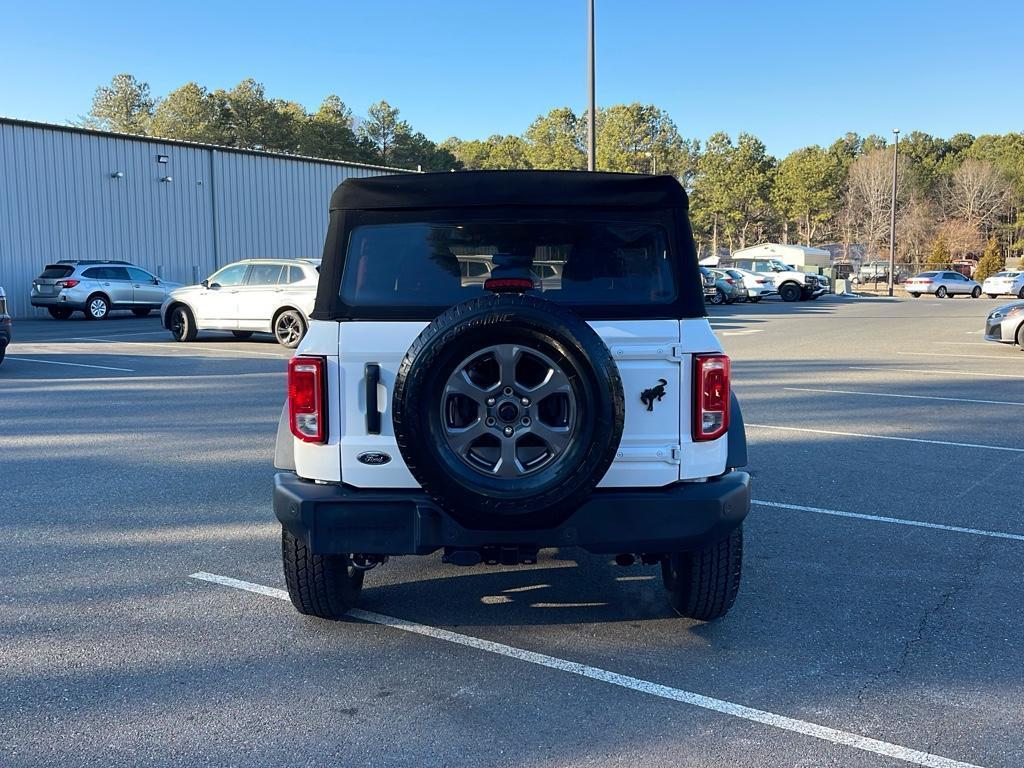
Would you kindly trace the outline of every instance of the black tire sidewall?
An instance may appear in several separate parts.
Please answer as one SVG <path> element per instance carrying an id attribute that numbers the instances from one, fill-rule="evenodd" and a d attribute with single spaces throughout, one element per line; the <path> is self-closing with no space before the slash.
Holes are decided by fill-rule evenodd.
<path id="1" fill-rule="evenodd" d="M 532 296 L 488 295 L 451 308 L 432 322 L 412 345 L 399 370 L 393 398 L 393 420 L 396 439 L 405 462 L 424 490 L 466 527 L 504 528 L 545 527 L 558 524 L 586 498 L 604 475 L 613 460 L 621 438 L 625 407 L 619 371 L 603 341 L 584 321 L 562 307 Z M 570 379 L 576 401 L 576 430 L 569 448 L 548 467 L 514 481 L 487 477 L 465 464 L 448 446 L 442 435 L 440 400 L 445 383 L 458 364 L 478 350 L 503 343 L 517 343 L 548 355 Z"/>
<path id="2" fill-rule="evenodd" d="M 169 324 L 169 329 L 175 341 L 182 342 L 187 342 L 194 339 L 196 331 L 192 314 L 188 308 L 184 306 L 178 306 L 173 309 L 171 313 L 171 321 Z M 176 334 L 173 329 L 174 317 L 180 313 L 183 321 L 181 334 Z"/>
<path id="3" fill-rule="evenodd" d="M 801 298 L 801 291 L 799 287 L 793 284 L 782 285 L 780 289 L 780 295 L 783 300 L 789 302 L 795 302 Z"/>
<path id="4" fill-rule="evenodd" d="M 275 317 L 273 330 L 275 338 L 284 348 L 294 349 L 300 344 L 308 329 L 304 319 L 301 314 L 295 310 L 285 310 Z M 302 330 L 297 340 L 292 344 L 285 343 L 281 338 L 278 332 L 278 325 L 284 316 L 294 316 L 297 320 Z"/>

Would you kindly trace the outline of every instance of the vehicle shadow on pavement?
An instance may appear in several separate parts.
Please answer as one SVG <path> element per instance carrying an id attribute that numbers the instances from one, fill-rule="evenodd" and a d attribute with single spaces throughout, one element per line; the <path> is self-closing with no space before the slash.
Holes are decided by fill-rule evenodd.
<path id="1" fill-rule="evenodd" d="M 660 566 L 616 566 L 609 556 L 595 556 L 579 550 L 543 550 L 537 567 L 521 567 L 497 570 L 478 565 L 468 569 L 437 563 L 438 578 L 381 585 L 373 585 L 374 573 L 368 573 L 359 607 L 426 623 L 440 622 L 449 626 L 573 624 L 634 621 L 675 617 L 662 584 Z"/>

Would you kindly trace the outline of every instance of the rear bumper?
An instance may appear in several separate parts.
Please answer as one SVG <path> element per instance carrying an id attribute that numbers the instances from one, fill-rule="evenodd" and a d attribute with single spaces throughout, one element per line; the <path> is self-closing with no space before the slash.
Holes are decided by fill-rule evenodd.
<path id="1" fill-rule="evenodd" d="M 697 549 L 718 540 L 740 525 L 750 511 L 750 478 L 747 473 L 735 471 L 702 483 L 680 483 L 662 488 L 598 490 L 562 524 L 554 528 L 538 530 L 480 530 L 463 528 L 420 491 L 359 490 L 346 485 L 316 484 L 286 472 L 274 475 L 274 512 L 284 527 L 318 554 L 378 554 L 383 555 L 428 554 L 442 548 L 473 549 L 496 546 L 515 546 L 527 548 L 579 547 L 594 553 L 630 553 L 659 554 Z"/>
<path id="2" fill-rule="evenodd" d="M 64 307 L 76 310 L 84 310 L 86 306 L 85 300 L 77 301 L 72 299 L 65 295 L 43 296 L 33 295 L 30 300 L 31 306 L 40 308 L 59 307 Z"/>

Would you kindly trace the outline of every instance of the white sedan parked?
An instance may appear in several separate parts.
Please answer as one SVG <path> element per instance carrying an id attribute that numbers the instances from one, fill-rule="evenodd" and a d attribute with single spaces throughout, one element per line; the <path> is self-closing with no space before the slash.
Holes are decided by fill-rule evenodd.
<path id="1" fill-rule="evenodd" d="M 308 327 L 308 317 L 314 305 L 319 275 L 319 260 L 253 259 L 233 263 L 221 269 L 200 284 L 177 289 L 171 292 L 161 307 L 161 321 L 177 342 L 195 341 L 197 333 L 203 330 L 230 330 L 237 338 L 248 338 L 255 332 L 273 333 L 279 343 L 289 348 L 297 347 Z"/>
<path id="2" fill-rule="evenodd" d="M 759 301 L 764 297 L 770 295 L 777 295 L 772 276 L 764 273 L 758 273 L 743 269 L 735 268 L 729 268 L 724 270 L 735 280 L 741 281 L 750 302 L 755 303 Z"/>
<path id="3" fill-rule="evenodd" d="M 1001 295 L 1013 295 L 1024 300 L 1024 271 L 1018 270 L 1004 270 L 985 279 L 982 285 L 982 291 L 991 298 L 995 298 Z"/>
<path id="4" fill-rule="evenodd" d="M 979 298 L 983 292 L 980 284 L 965 277 L 961 273 L 954 271 L 926 271 L 908 279 L 904 285 L 904 289 L 912 296 L 916 298 L 925 293 L 932 293 L 938 298 L 953 297 L 959 294 Z"/>

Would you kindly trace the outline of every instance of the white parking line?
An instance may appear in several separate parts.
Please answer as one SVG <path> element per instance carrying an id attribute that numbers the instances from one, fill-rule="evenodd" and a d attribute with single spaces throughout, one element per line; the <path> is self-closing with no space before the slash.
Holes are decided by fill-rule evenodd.
<path id="1" fill-rule="evenodd" d="M 961 354 L 933 352 L 902 351 L 896 354 L 922 356 L 935 356 L 947 358 L 954 357 L 959 358 L 987 359 L 992 360 L 1003 360 L 1012 359 L 1008 356 L 1001 357 L 994 355 L 983 355 Z"/>
<path id="2" fill-rule="evenodd" d="M 1000 401 L 977 399 L 914 395 L 840 390 L 790 387 L 785 387 L 783 389 L 789 391 L 851 395 L 926 400 L 969 403 L 978 404 L 993 404 L 1015 406 L 1024 406 L 1024 402 Z"/>
<path id="3" fill-rule="evenodd" d="M 162 335 L 167 336 L 168 332 L 165 330 L 156 330 L 154 331 L 135 332 L 125 333 L 121 333 L 98 335 L 91 338 L 101 339 L 140 336 L 145 335 Z"/>
<path id="4" fill-rule="evenodd" d="M 922 521 L 850 512 L 761 500 L 751 500 L 751 504 L 766 507 L 807 512 L 824 515 L 882 522 L 900 525 L 933 529 L 959 533 L 1011 540 L 1024 542 L 1024 535 L 932 523 Z"/>
<path id="5" fill-rule="evenodd" d="M 670 700 L 872 753 L 931 768 L 981 768 L 975 765 L 836 729 L 684 690 L 663 685 L 551 656 L 422 624 L 354 608 L 347 614 L 353 618 L 560 671 L 661 698 Z M 204 572 L 190 574 L 192 578 L 287 601 L 288 595 L 284 590 Z"/>
<path id="6" fill-rule="evenodd" d="M 5 379 L 4 384 L 5 388 L 18 387 L 18 391 L 50 391 L 61 386 L 87 383 L 91 385 L 101 381 L 104 385 L 115 383 L 130 382 L 137 385 L 143 385 L 149 382 L 159 382 L 212 379 L 242 379 L 250 377 L 284 377 L 287 373 L 283 371 L 258 372 L 225 374 L 208 374 L 152 376 L 147 375 L 127 377 L 102 376 L 57 378 L 39 378 Z"/>
<path id="7" fill-rule="evenodd" d="M 933 374 L 945 374 L 1005 378 L 1020 379 L 1023 377 L 1019 374 L 1005 374 L 969 371 L 958 371 L 942 369 L 915 369 L 887 368 L 863 366 L 849 366 L 848 368 L 852 370 L 862 370 L 880 372 L 893 372 Z"/>
<path id="8" fill-rule="evenodd" d="M 11 360 L 54 365 L 63 366 L 80 367 L 84 368 L 106 370 L 122 372 L 134 372 L 134 369 L 84 364 L 53 361 L 19 357 L 14 357 L 8 356 L 7 359 Z"/>
<path id="9" fill-rule="evenodd" d="M 107 341 L 103 338 L 89 337 L 75 337 L 72 341 L 88 341 L 125 346 L 138 346 L 153 347 L 163 350 L 187 353 L 191 350 L 207 351 L 225 355 L 256 355 L 273 357 L 282 360 L 288 359 L 276 353 L 264 352 L 253 350 L 236 350 L 212 347 L 204 347 L 192 343 L 181 345 L 176 345 L 171 343 L 127 342 Z"/>
<path id="10" fill-rule="evenodd" d="M 759 332 L 763 332 L 764 329 L 748 329 L 732 331 L 724 331 L 719 335 L 726 336 L 737 336 L 754 334 Z"/>
<path id="11" fill-rule="evenodd" d="M 899 441 L 959 447 L 984 449 L 1008 452 L 1024 453 L 1024 448 L 963 443 L 916 438 L 858 433 L 842 431 L 824 430 L 786 426 L 748 423 L 744 426 L 764 429 L 810 433 L 839 436 Z"/>

